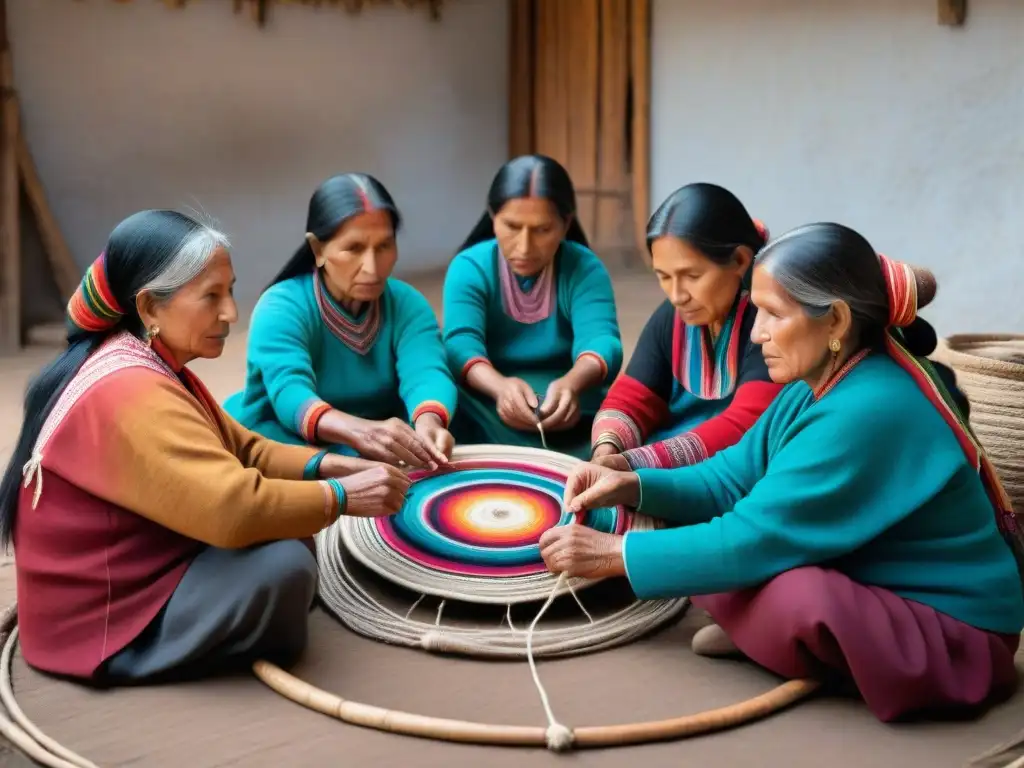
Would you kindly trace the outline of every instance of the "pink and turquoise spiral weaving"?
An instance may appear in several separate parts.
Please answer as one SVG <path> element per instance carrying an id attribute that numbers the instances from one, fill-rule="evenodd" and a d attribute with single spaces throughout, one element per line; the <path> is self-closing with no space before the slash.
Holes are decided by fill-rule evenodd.
<path id="1" fill-rule="evenodd" d="M 450 467 L 434 473 L 416 472 L 404 506 L 395 516 L 380 518 L 343 518 L 339 523 L 345 548 L 364 565 L 389 580 L 419 593 L 474 602 L 509 604 L 547 598 L 558 577 L 548 572 L 541 558 L 537 540 L 550 527 L 573 523 L 573 516 L 563 509 L 562 502 L 566 480 L 575 460 L 550 451 L 492 446 L 472 446 L 458 452 Z M 649 520 L 614 507 L 589 511 L 579 523 L 604 532 L 622 534 L 631 528 L 651 527 Z M 587 579 L 569 579 L 572 589 L 588 585 Z"/>
<path id="2" fill-rule="evenodd" d="M 571 522 L 573 517 L 561 507 L 566 476 L 562 472 L 522 461 L 491 460 L 457 461 L 453 471 L 415 475 L 405 505 L 396 516 L 374 519 L 378 535 L 387 545 L 402 556 L 427 568 L 456 575 L 499 578 L 545 572 L 537 541 L 548 528 Z M 625 532 L 627 516 L 614 507 L 589 512 L 583 522 L 596 529 L 619 534 Z"/>

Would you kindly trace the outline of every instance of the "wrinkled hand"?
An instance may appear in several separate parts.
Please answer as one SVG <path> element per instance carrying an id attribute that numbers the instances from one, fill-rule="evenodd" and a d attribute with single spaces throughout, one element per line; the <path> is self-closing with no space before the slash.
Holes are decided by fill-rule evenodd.
<path id="1" fill-rule="evenodd" d="M 404 503 L 411 481 L 406 473 L 396 467 L 385 464 L 380 464 L 373 468 L 358 472 L 339 480 L 346 493 L 345 515 L 359 517 L 374 517 L 391 515 L 399 511 Z"/>
<path id="2" fill-rule="evenodd" d="M 555 379 L 548 387 L 544 401 L 540 408 L 539 414 L 543 420 L 541 424 L 544 429 L 550 431 L 561 431 L 570 429 L 576 425 L 580 419 L 579 397 L 574 388 L 567 383 L 565 379 Z"/>
<path id="3" fill-rule="evenodd" d="M 600 458 L 611 455 L 616 455 L 620 453 L 619 449 L 613 444 L 609 442 L 602 442 L 592 449 L 592 461 L 596 461 Z"/>
<path id="4" fill-rule="evenodd" d="M 503 382 L 495 400 L 497 413 L 502 422 L 511 428 L 523 430 L 535 430 L 538 422 L 535 412 L 538 404 L 536 395 L 528 384 L 521 379 L 513 377 L 506 377 Z"/>
<path id="5" fill-rule="evenodd" d="M 554 527 L 544 532 L 539 539 L 540 553 L 546 566 L 550 572 L 557 574 L 564 572 L 573 577 L 594 578 L 612 577 L 625 575 L 621 536 L 597 531 L 584 525 L 567 524 Z"/>
<path id="6" fill-rule="evenodd" d="M 358 457 L 345 456 L 339 454 L 329 453 L 322 458 L 319 470 L 319 476 L 323 478 L 339 478 L 354 474 L 361 471 L 381 466 L 380 462 Z"/>
<path id="7" fill-rule="evenodd" d="M 451 434 L 443 425 L 440 418 L 435 413 L 426 413 L 416 420 L 415 430 L 424 440 L 428 445 L 432 446 L 440 457 L 438 463 L 445 464 L 451 457 L 455 443 L 454 438 Z"/>
<path id="8" fill-rule="evenodd" d="M 439 464 L 447 462 L 447 458 L 437 448 L 434 444 L 419 434 L 403 420 L 396 418 L 391 418 L 381 421 L 375 421 L 364 419 L 353 419 L 348 429 L 350 436 L 350 444 L 363 457 L 393 465 L 404 463 L 414 468 L 435 470 Z"/>
<path id="9" fill-rule="evenodd" d="M 640 493 L 639 476 L 633 471 L 626 472 L 618 471 L 590 462 L 576 465 L 567 479 L 564 495 L 564 505 L 569 512 L 577 513 L 599 508 L 620 505 L 635 507 L 639 502 Z"/>
<path id="10" fill-rule="evenodd" d="M 619 453 L 606 453 L 602 455 L 595 455 L 592 462 L 606 468 L 622 472 L 627 472 L 632 470 L 625 456 Z"/>

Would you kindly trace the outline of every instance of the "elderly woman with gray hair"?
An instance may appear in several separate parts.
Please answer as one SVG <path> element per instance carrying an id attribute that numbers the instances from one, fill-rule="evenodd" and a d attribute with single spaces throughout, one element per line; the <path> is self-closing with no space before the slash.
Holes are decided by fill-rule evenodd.
<path id="1" fill-rule="evenodd" d="M 305 648 L 307 619 L 318 581 L 311 537 L 341 515 L 385 515 L 400 508 L 410 481 L 396 468 L 301 446 L 282 445 L 253 434 L 228 416 L 186 365 L 195 358 L 218 358 L 237 312 L 233 296 L 234 273 L 224 235 L 177 212 L 152 210 L 134 214 L 117 226 L 68 305 L 68 346 L 32 383 L 26 396 L 23 428 L 0 488 L 0 537 L 15 548 L 22 651 L 29 665 L 50 673 L 108 684 L 152 680 L 172 673 L 193 674 L 262 656 L 287 664 Z"/>
<path id="2" fill-rule="evenodd" d="M 616 471 L 593 464 L 582 464 L 569 479 L 564 502 L 574 512 L 620 503 L 666 521 L 667 528 L 617 537 L 572 524 L 546 531 L 539 544 L 549 570 L 583 576 L 625 576 L 641 599 L 688 595 L 716 622 L 695 635 L 694 651 L 712 655 L 743 655 L 783 677 L 815 677 L 857 687 L 872 712 L 883 721 L 934 712 L 974 711 L 1013 688 L 1017 676 L 1013 659 L 1024 623 L 1021 530 L 992 466 L 969 428 L 964 402 L 954 398 L 949 375 L 924 358 L 935 348 L 935 333 L 916 313 L 935 296 L 933 276 L 879 255 L 861 235 L 836 223 L 802 226 L 766 245 L 755 261 L 751 298 L 758 311 L 751 338 L 760 346 L 773 381 L 787 385 L 740 442 L 697 465 L 665 470 Z"/>

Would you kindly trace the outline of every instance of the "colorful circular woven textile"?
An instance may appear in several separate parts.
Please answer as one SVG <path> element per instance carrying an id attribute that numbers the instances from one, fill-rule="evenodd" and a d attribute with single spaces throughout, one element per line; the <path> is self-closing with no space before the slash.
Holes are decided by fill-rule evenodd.
<path id="1" fill-rule="evenodd" d="M 395 516 L 380 518 L 343 518 L 339 521 L 344 544 L 362 564 L 386 578 L 417 592 L 478 603 L 510 604 L 547 598 L 557 578 L 546 570 L 537 545 L 542 533 L 553 526 L 573 523 L 573 516 L 563 509 L 562 500 L 566 479 L 576 459 L 558 453 L 536 449 L 513 449 L 502 446 L 472 446 L 454 457 L 450 468 L 434 474 L 416 473 L 404 507 Z M 631 529 L 653 528 L 652 520 L 613 507 L 589 511 L 580 522 L 599 531 L 622 534 Z M 573 578 L 565 588 L 586 586 L 590 581 Z"/>

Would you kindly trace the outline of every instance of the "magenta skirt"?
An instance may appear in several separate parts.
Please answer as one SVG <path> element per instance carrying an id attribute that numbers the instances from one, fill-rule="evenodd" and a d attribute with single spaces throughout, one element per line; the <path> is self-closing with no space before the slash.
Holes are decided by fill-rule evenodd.
<path id="1" fill-rule="evenodd" d="M 782 574 L 760 587 L 692 598 L 693 605 L 708 612 L 745 656 L 778 675 L 788 678 L 838 679 L 853 683 L 874 715 L 884 722 L 929 714 L 967 714 L 1013 692 L 1018 677 L 1013 658 L 1020 641 L 1019 635 L 1003 635 L 976 629 L 922 604 L 904 599 L 885 589 L 859 584 L 838 571 L 805 566 Z"/>

